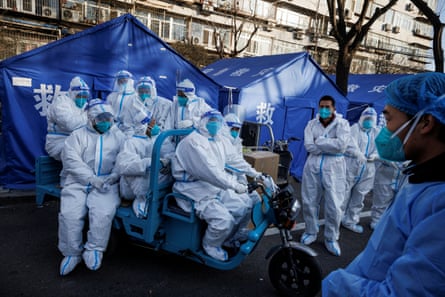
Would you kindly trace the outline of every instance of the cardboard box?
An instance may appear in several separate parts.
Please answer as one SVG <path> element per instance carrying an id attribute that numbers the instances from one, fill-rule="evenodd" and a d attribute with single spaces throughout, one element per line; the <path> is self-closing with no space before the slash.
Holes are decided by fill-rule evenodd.
<path id="1" fill-rule="evenodd" d="M 244 159 L 250 164 L 259 172 L 265 173 L 269 175 L 273 178 L 276 183 L 277 181 L 278 170 L 279 160 L 279 155 L 275 153 L 268 151 L 253 151 L 244 153 Z"/>

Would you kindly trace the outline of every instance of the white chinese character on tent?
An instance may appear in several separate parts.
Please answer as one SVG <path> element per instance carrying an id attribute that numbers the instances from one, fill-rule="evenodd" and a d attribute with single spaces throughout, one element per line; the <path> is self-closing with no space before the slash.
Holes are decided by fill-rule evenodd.
<path id="1" fill-rule="evenodd" d="M 357 84 L 349 84 L 348 87 L 348 93 L 351 93 L 360 88 L 361 87 Z"/>
<path id="2" fill-rule="evenodd" d="M 381 93 L 385 90 L 386 86 L 387 85 L 377 85 L 376 87 L 375 85 L 371 91 L 367 91 L 370 92 L 374 92 Z"/>
<path id="3" fill-rule="evenodd" d="M 261 102 L 257 107 L 256 114 L 257 114 L 256 119 L 258 123 L 267 124 L 268 124 L 272 125 L 273 123 L 272 117 L 275 109 L 270 103 Z"/>
<path id="4" fill-rule="evenodd" d="M 40 84 L 40 89 L 34 89 L 33 91 L 35 95 L 34 96 L 35 101 L 36 99 L 37 104 L 34 105 L 36 109 L 37 110 L 38 110 L 41 116 L 46 116 L 48 106 L 52 102 L 53 98 L 55 98 L 60 94 L 61 86 L 59 85 L 55 85 L 55 90 L 52 85 Z"/>

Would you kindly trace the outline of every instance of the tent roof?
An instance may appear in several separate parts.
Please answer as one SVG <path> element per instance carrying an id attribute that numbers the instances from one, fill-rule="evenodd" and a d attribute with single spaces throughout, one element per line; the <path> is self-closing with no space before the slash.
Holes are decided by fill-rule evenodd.
<path id="1" fill-rule="evenodd" d="M 407 75 L 408 74 L 351 74 L 348 78 L 348 93 L 347 97 L 352 104 L 357 105 L 365 104 L 374 106 L 379 113 L 383 110 L 385 98 L 385 93 L 384 91 L 387 85 L 392 81 Z M 331 79 L 335 80 L 335 75 L 333 75 Z"/>
<path id="2" fill-rule="evenodd" d="M 305 67 L 308 62 L 319 71 L 332 85 L 338 92 L 342 93 L 335 83 L 331 80 L 329 76 L 325 74 L 319 66 L 311 57 L 307 52 L 299 52 L 297 53 L 292 53 L 276 55 L 271 55 L 252 57 L 225 59 L 220 60 L 204 68 L 203 72 L 220 84 L 226 86 L 234 88 L 240 88 L 247 87 L 275 75 L 299 62 Z"/>

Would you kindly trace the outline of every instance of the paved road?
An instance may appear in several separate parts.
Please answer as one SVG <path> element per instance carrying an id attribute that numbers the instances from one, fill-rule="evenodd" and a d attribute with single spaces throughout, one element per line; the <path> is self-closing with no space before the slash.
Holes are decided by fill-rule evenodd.
<path id="1" fill-rule="evenodd" d="M 115 296 L 168 297 L 172 296 L 195 297 L 247 297 L 278 296 L 268 280 L 267 263 L 264 258 L 268 250 L 279 242 L 279 238 L 270 231 L 268 236 L 264 237 L 258 248 L 236 269 L 229 271 L 219 271 L 183 259 L 179 257 L 130 245 L 124 245 L 112 255 L 104 258 L 103 267 L 95 272 L 90 271 L 82 264 L 67 277 L 59 277 L 58 267 L 62 257 L 57 248 L 57 216 L 59 201 L 55 199 L 46 201 L 43 208 L 37 208 L 34 202 L 34 197 L 8 199 L 0 198 L 0 296 L 9 297 L 17 296 L 48 297 L 56 296 L 73 297 L 93 296 L 98 297 L 104 296 L 109 297 Z M 341 230 L 341 244 L 343 256 L 339 257 L 332 256 L 324 249 L 322 237 L 311 246 L 319 253 L 318 258 L 322 266 L 324 275 L 337 268 L 346 266 L 365 246 L 371 232 L 366 226 L 364 234 L 356 234 L 345 229 Z M 301 236 L 302 230 L 298 229 L 292 232 L 297 240 Z M 361 220 L 367 226 L 370 217 L 365 217 Z"/>

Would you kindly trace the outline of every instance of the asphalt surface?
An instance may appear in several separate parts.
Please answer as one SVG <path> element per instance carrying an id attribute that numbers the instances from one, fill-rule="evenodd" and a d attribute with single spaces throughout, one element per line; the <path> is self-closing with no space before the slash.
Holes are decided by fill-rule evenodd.
<path id="1" fill-rule="evenodd" d="M 105 256 L 102 267 L 97 271 L 89 271 L 82 263 L 68 276 L 62 277 L 58 275 L 59 266 L 62 256 L 57 248 L 57 216 L 59 205 L 59 199 L 47 199 L 41 209 L 35 205 L 34 196 L 12 195 L 3 194 L 0 198 L 0 297 L 25 296 L 35 297 L 70 296 L 80 297 L 87 296 L 127 296 L 162 297 L 179 296 L 246 297 L 279 296 L 268 279 L 267 262 L 264 257 L 272 246 L 279 244 L 279 238 L 272 229 L 262 240 L 256 250 L 236 269 L 228 271 L 219 271 L 184 259 L 177 256 L 155 251 L 124 243 L 118 248 L 114 254 Z M 370 199 L 367 197 L 362 222 L 366 231 L 361 235 L 342 228 L 340 243 L 342 250 L 342 257 L 336 257 L 329 254 L 323 246 L 323 229 L 322 220 L 319 238 L 311 247 L 317 252 L 324 276 L 333 270 L 346 266 L 365 246 L 370 235 L 368 211 Z M 292 233 L 297 241 L 300 237 L 304 225 L 300 223 Z"/>

